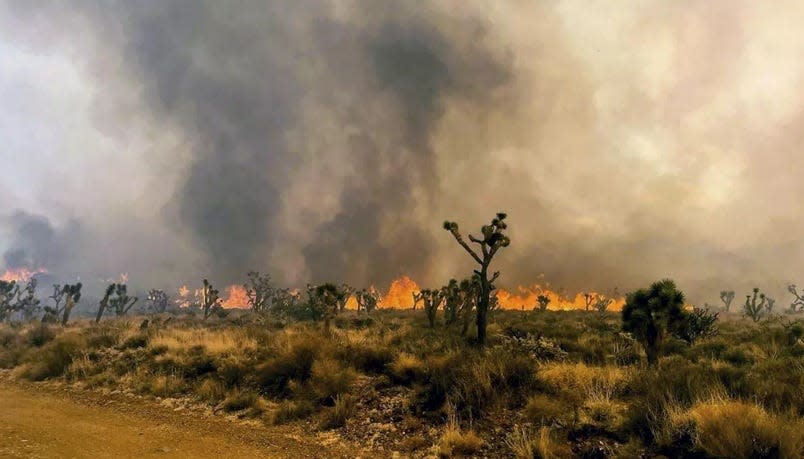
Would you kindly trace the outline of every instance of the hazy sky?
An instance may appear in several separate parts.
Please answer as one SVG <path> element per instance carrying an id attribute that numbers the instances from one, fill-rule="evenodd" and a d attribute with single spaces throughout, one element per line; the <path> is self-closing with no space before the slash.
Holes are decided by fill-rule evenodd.
<path id="1" fill-rule="evenodd" d="M 499 255 L 500 285 L 513 286 L 543 279 L 566 290 L 633 288 L 662 277 L 673 277 L 694 301 L 717 301 L 717 291 L 728 287 L 742 293 L 756 285 L 783 299 L 787 281 L 804 283 L 804 156 L 800 153 L 804 138 L 804 6 L 801 2 L 681 1 L 590 2 L 586 1 L 464 1 L 458 9 L 454 1 L 137 1 L 37 2 L 0 0 L 0 158 L 5 166 L 0 185 L 0 267 L 43 266 L 60 278 L 105 278 L 127 272 L 133 285 L 166 287 L 207 276 L 220 283 L 237 282 L 251 268 L 269 272 L 286 283 L 328 280 L 383 285 L 402 273 L 433 287 L 470 270 L 470 260 L 441 228 L 443 219 L 458 220 L 464 230 L 475 230 L 499 209 L 509 212 L 512 245 Z"/>

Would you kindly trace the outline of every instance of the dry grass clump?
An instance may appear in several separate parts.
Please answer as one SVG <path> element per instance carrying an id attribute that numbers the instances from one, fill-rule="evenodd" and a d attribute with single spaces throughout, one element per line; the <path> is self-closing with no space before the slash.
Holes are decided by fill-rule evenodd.
<path id="1" fill-rule="evenodd" d="M 176 375 L 157 375 L 152 377 L 143 376 L 137 388 L 139 392 L 144 393 L 163 398 L 174 397 L 185 392 L 187 388 L 184 379 Z"/>
<path id="2" fill-rule="evenodd" d="M 659 443 L 667 445 L 678 443 L 680 439 L 688 439 L 692 441 L 694 448 L 714 457 L 746 458 L 763 457 L 798 458 L 804 456 L 804 422 L 800 419 L 788 419 L 770 414 L 761 407 L 752 403 L 715 397 L 709 400 L 700 402 L 687 409 L 676 406 L 668 407 L 665 422 L 656 436 Z"/>
<path id="3" fill-rule="evenodd" d="M 589 366 L 584 363 L 565 363 L 549 363 L 540 367 L 535 378 L 554 393 L 570 390 L 585 394 L 589 394 L 593 391 L 603 392 L 611 395 L 624 388 L 633 375 L 633 370 L 617 366 Z"/>
<path id="4" fill-rule="evenodd" d="M 204 328 L 171 328 L 157 332 L 151 339 L 149 344 L 153 347 L 163 347 L 172 352 L 176 352 L 196 347 L 202 347 L 209 353 L 215 355 L 230 353 L 241 353 L 258 349 L 257 341 L 244 330 L 237 328 L 208 329 Z"/>
<path id="5" fill-rule="evenodd" d="M 473 430 L 463 431 L 456 423 L 449 423 L 445 429 L 438 442 L 438 453 L 440 457 L 447 458 L 472 456 L 479 452 L 483 445 L 483 441 Z"/>
<path id="6" fill-rule="evenodd" d="M 343 366 L 339 361 L 332 359 L 316 360 L 312 367 L 309 385 L 312 392 L 319 402 L 326 405 L 330 405 L 334 404 L 337 397 L 348 392 L 356 376 L 355 372 L 351 368 Z"/>
<path id="7" fill-rule="evenodd" d="M 543 425 L 549 425 L 555 422 L 565 423 L 570 420 L 573 415 L 573 407 L 569 406 L 558 397 L 541 394 L 537 394 L 528 398 L 523 413 L 526 419 L 534 424 Z"/>
<path id="8" fill-rule="evenodd" d="M 410 353 L 402 352 L 396 356 L 396 359 L 389 365 L 389 374 L 394 382 L 401 384 L 409 384 L 417 380 L 422 380 L 427 371 L 425 362 L 420 359 L 416 356 Z"/>
<path id="9" fill-rule="evenodd" d="M 319 424 L 320 429 L 332 429 L 342 427 L 346 424 L 346 421 L 354 415 L 357 408 L 356 399 L 352 396 L 348 394 L 344 394 L 336 397 L 335 402 L 333 407 L 325 409 L 322 414 Z"/>
<path id="10" fill-rule="evenodd" d="M 215 379 L 207 378 L 202 381 L 195 389 L 195 394 L 199 400 L 212 404 L 217 404 L 226 398 L 227 392 L 226 386 L 221 382 Z"/>
<path id="11" fill-rule="evenodd" d="M 306 418 L 315 412 L 315 406 L 308 400 L 283 400 L 275 410 L 271 413 L 270 422 L 275 425 L 279 425 L 294 421 L 294 420 Z"/>
<path id="12" fill-rule="evenodd" d="M 550 427 L 542 426 L 535 434 L 528 429 L 523 427 L 514 430 L 506 439 L 506 443 L 511 450 L 515 459 L 561 459 L 574 457 L 573 453 L 569 445 L 559 440 L 557 436 Z"/>

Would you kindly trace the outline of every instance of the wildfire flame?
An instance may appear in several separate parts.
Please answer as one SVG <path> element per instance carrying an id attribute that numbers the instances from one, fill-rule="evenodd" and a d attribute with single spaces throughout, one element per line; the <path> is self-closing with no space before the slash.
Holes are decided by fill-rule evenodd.
<path id="1" fill-rule="evenodd" d="M 533 286 L 527 287 L 519 286 L 516 294 L 503 289 L 496 290 L 497 301 L 502 309 L 531 310 L 537 307 L 538 303 L 538 296 L 543 295 L 550 299 L 548 306 L 548 310 L 573 310 L 577 309 L 584 310 L 586 307 L 584 293 L 577 293 L 575 297 L 571 298 L 552 290 L 548 287 L 535 284 Z M 611 298 L 613 300 L 607 309 L 610 311 L 620 311 L 625 303 L 625 299 L 621 297 L 612 298 L 608 295 L 592 292 L 589 294 L 599 297 Z"/>
<path id="2" fill-rule="evenodd" d="M 35 275 L 48 272 L 45 268 L 40 268 L 32 270 L 23 267 L 6 270 L 1 276 L 0 274 L 0 280 L 7 281 L 12 281 L 21 282 L 26 281 L 34 277 Z"/>
<path id="3" fill-rule="evenodd" d="M 249 307 L 248 296 L 247 298 L 246 289 L 241 285 L 234 284 L 226 288 L 227 296 L 221 303 L 224 308 L 233 309 L 244 309 Z"/>
<path id="4" fill-rule="evenodd" d="M 420 292 L 420 286 L 408 276 L 404 275 L 392 281 L 387 294 L 383 296 L 379 303 L 379 307 L 386 308 L 413 308 L 413 293 Z"/>
<path id="5" fill-rule="evenodd" d="M 583 310 L 587 307 L 583 292 L 571 297 L 551 289 L 548 285 L 535 284 L 528 287 L 520 286 L 513 292 L 503 289 L 494 290 L 500 308 L 512 310 L 532 310 L 538 307 L 538 296 L 543 295 L 550 299 L 548 310 Z M 380 308 L 402 309 L 413 307 L 413 294 L 421 290 L 418 284 L 406 274 L 392 281 L 386 294 L 382 295 L 378 304 Z M 245 288 L 241 285 L 235 284 L 226 288 L 222 306 L 226 308 L 248 308 L 248 300 Z M 176 303 L 185 308 L 200 296 L 200 290 L 192 291 L 186 286 L 181 286 Z M 620 311 L 625 303 L 625 299 L 619 296 L 615 297 L 609 294 L 590 292 L 596 298 L 612 298 L 612 303 L 608 306 L 608 311 Z M 351 296 L 346 303 L 346 309 L 357 309 L 356 297 Z"/>

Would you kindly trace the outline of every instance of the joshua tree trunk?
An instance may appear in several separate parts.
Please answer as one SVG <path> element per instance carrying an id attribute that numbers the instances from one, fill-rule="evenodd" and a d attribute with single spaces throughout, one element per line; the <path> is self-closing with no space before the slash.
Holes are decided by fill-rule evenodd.
<path id="1" fill-rule="evenodd" d="M 74 306 L 74 302 L 72 296 L 68 294 L 66 301 L 63 314 L 62 320 L 61 322 L 62 326 L 66 326 L 68 322 L 71 312 Z"/>

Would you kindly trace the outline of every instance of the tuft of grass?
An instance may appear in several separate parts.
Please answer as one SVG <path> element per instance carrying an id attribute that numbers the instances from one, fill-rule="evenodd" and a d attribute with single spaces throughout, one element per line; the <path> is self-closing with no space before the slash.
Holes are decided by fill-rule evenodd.
<path id="1" fill-rule="evenodd" d="M 414 382 L 423 380 L 427 370 L 424 362 L 415 355 L 403 352 L 397 355 L 395 360 L 391 364 L 389 368 L 389 375 L 394 382 L 405 385 L 410 384 Z"/>
<path id="2" fill-rule="evenodd" d="M 347 394 L 336 396 L 334 406 L 323 411 L 319 424 L 320 428 L 325 430 L 339 428 L 345 426 L 347 420 L 355 414 L 357 406 L 355 398 Z"/>
<path id="3" fill-rule="evenodd" d="M 259 397 L 256 393 L 245 391 L 234 391 L 226 397 L 222 404 L 222 409 L 227 412 L 235 412 L 240 411 L 257 406 L 261 401 Z"/>
<path id="4" fill-rule="evenodd" d="M 445 429 L 438 442 L 438 452 L 439 456 L 444 458 L 463 457 L 469 457 L 478 453 L 484 444 L 483 440 L 472 430 L 464 431 L 454 423 L 449 423 Z"/>
<path id="5" fill-rule="evenodd" d="M 20 375 L 24 378 L 34 381 L 39 381 L 62 376 L 72 363 L 74 359 L 80 355 L 87 346 L 86 340 L 82 336 L 72 333 L 64 333 L 40 348 L 34 348 L 24 358 L 27 365 L 21 370 Z"/>
<path id="6" fill-rule="evenodd" d="M 226 398 L 226 386 L 218 380 L 210 378 L 207 378 L 202 381 L 195 390 L 196 396 L 201 400 L 214 405 L 219 403 Z"/>
<path id="7" fill-rule="evenodd" d="M 565 423 L 570 420 L 573 414 L 573 408 L 559 398 L 542 394 L 536 394 L 529 398 L 523 411 L 525 418 L 532 423 L 539 425 L 550 425 L 556 422 Z"/>
<path id="8" fill-rule="evenodd" d="M 351 368 L 343 366 L 339 361 L 332 359 L 317 360 L 313 365 L 311 377 L 309 381 L 309 385 L 315 398 L 321 403 L 325 405 L 333 405 L 338 397 L 342 394 L 348 393 L 356 376 L 354 372 Z"/>
<path id="9" fill-rule="evenodd" d="M 552 430 L 546 426 L 542 426 L 535 434 L 525 427 L 521 427 L 513 431 L 506 440 L 507 445 L 516 459 L 561 459 L 574 457 L 572 450 L 567 444 L 560 441 Z"/>
<path id="10" fill-rule="evenodd" d="M 686 438 L 692 441 L 695 449 L 714 457 L 746 458 L 767 457 L 794 458 L 804 453 L 804 436 L 800 433 L 804 423 L 801 419 L 791 420 L 769 414 L 762 407 L 752 403 L 720 398 L 714 398 L 695 404 L 686 410 L 677 406 L 668 409 L 663 430 L 657 434 L 660 444 L 670 445 Z"/>
<path id="11" fill-rule="evenodd" d="M 294 400 L 284 400 L 279 405 L 271 414 L 271 423 L 275 425 L 279 425 L 294 421 L 295 420 L 306 418 L 315 412 L 315 407 L 310 401 L 306 400 L 292 401 Z"/>

